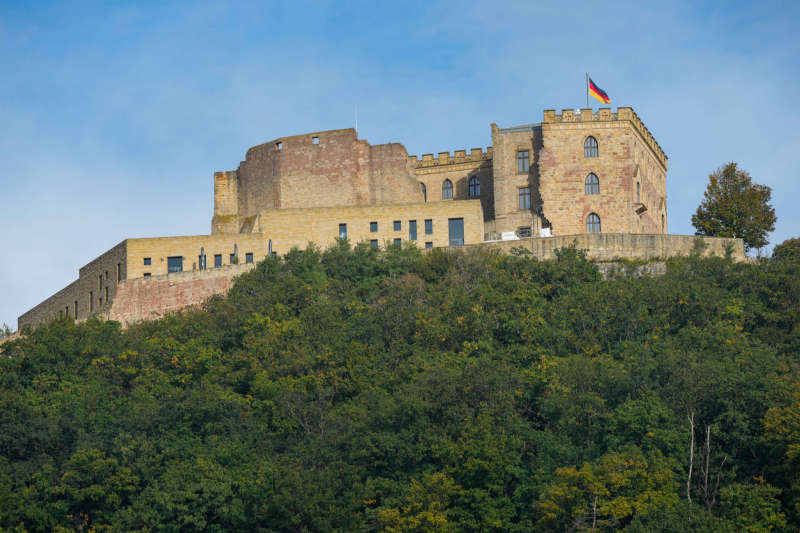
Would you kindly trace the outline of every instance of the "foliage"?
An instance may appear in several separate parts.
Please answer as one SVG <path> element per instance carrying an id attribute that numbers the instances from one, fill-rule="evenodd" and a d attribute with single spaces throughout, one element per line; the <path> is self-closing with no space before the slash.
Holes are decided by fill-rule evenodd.
<path id="1" fill-rule="evenodd" d="M 771 193 L 770 187 L 753 183 L 749 173 L 739 168 L 736 163 L 730 162 L 709 175 L 709 183 L 704 194 L 704 198 L 691 220 L 697 235 L 742 238 L 746 249 L 760 248 L 768 244 L 767 233 L 773 231 L 776 219 L 774 210 L 769 204 Z"/>
<path id="2" fill-rule="evenodd" d="M 0 347 L 0 529 L 24 531 L 592 531 L 788 531 L 800 528 L 800 263 L 792 261 L 745 263 L 696 255 L 669 261 L 665 276 L 604 279 L 578 249 L 566 248 L 552 262 L 480 249 L 422 251 L 393 245 L 384 250 L 341 242 L 325 251 L 314 248 L 263 261 L 239 278 L 226 297 L 213 297 L 205 306 L 122 330 L 116 322 L 58 320 Z"/>
<path id="3" fill-rule="evenodd" d="M 800 238 L 790 238 L 775 246 L 772 253 L 772 259 L 778 261 L 787 261 L 800 262 Z"/>

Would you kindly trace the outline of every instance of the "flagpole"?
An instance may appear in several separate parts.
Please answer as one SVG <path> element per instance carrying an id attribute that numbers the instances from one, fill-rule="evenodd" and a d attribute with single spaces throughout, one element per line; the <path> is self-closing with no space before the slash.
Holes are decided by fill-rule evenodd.
<path id="1" fill-rule="evenodd" d="M 588 110 L 589 106 L 589 89 L 588 85 L 589 81 L 588 71 L 586 74 L 586 107 Z"/>

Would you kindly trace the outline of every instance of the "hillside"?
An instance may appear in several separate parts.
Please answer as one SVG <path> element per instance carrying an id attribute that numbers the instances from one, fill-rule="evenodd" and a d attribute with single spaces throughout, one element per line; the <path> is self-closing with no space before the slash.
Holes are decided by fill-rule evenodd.
<path id="1" fill-rule="evenodd" d="M 2 347 L 0 380 L 0 527 L 14 531 L 575 531 L 795 531 L 800 523 L 800 262 L 735 263 L 723 258 L 670 260 L 665 276 L 605 280 L 576 250 L 563 249 L 557 261 L 539 261 L 477 249 L 463 252 L 339 246 L 323 251 L 312 250 L 265 261 L 237 281 L 226 298 L 214 298 L 203 308 L 123 330 L 114 322 L 60 320 Z"/>

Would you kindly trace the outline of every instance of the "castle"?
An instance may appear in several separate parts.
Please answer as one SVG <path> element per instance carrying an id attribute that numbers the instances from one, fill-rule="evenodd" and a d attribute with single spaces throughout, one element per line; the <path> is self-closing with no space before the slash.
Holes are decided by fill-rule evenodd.
<path id="1" fill-rule="evenodd" d="M 631 107 L 620 107 L 615 114 L 609 108 L 554 111 L 544 110 L 542 122 L 503 128 L 491 124 L 491 147 L 410 157 L 401 143 L 370 146 L 354 129 L 333 130 L 281 138 L 250 148 L 237 170 L 214 173 L 214 210 L 210 235 L 125 240 L 80 269 L 79 279 L 18 318 L 19 327 L 38 324 L 66 315 L 81 321 L 94 313 L 126 323 L 174 310 L 227 290 L 231 279 L 259 260 L 313 243 L 325 247 L 339 238 L 381 246 L 411 241 L 422 249 L 496 242 L 503 246 L 527 241 L 532 250 L 549 250 L 575 235 L 597 256 L 667 256 L 688 251 L 690 237 L 667 235 L 666 155 Z M 719 250 L 725 243 L 708 240 Z M 739 240 L 737 253 L 744 254 Z"/>

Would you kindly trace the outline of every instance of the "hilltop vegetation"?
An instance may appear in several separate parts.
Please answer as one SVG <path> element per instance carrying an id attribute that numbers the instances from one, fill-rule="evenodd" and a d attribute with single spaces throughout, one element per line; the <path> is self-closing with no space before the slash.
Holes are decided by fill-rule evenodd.
<path id="1" fill-rule="evenodd" d="M 214 298 L 204 307 L 121 331 L 117 323 L 93 320 L 77 325 L 65 318 L 4 346 L 0 374 L 0 526 L 12 531 L 575 531 L 788 531 L 800 528 L 800 263 L 790 260 L 737 263 L 721 258 L 671 260 L 665 277 L 604 280 L 576 250 L 563 250 L 557 261 L 539 261 L 482 250 L 422 252 L 391 247 L 384 251 L 343 243 L 324 252 L 312 250 L 265 261 L 238 280 L 226 298 Z"/>

